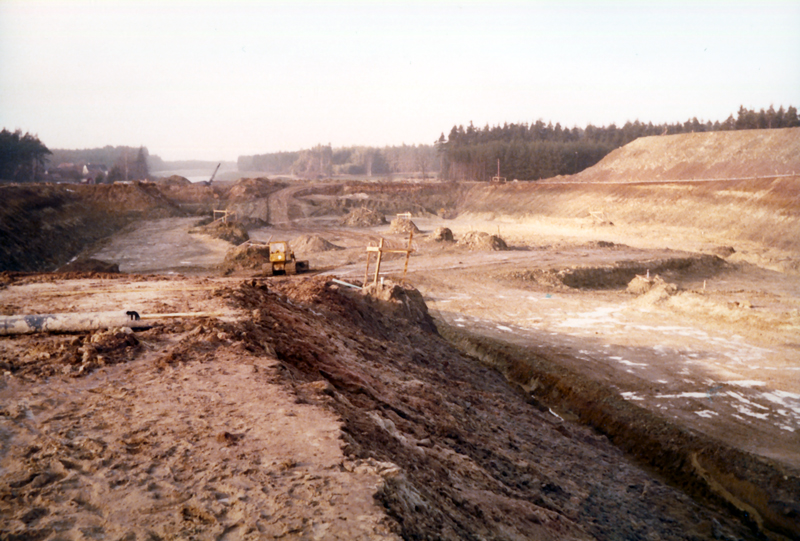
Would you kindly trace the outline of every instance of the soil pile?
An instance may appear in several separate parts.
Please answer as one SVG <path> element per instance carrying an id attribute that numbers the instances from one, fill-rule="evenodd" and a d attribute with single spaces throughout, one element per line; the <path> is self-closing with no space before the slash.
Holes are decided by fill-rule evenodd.
<path id="1" fill-rule="evenodd" d="M 452 230 L 446 227 L 438 227 L 431 236 L 431 239 L 438 242 L 454 242 L 454 236 Z"/>
<path id="2" fill-rule="evenodd" d="M 259 227 L 268 224 L 271 220 L 269 197 L 273 194 L 286 186 L 285 184 L 263 178 L 238 179 L 225 195 L 228 200 L 228 209 L 236 212 L 238 220 L 248 227 Z"/>
<path id="3" fill-rule="evenodd" d="M 386 224 L 386 220 L 384 214 L 378 212 L 364 207 L 352 209 L 349 214 L 343 218 L 340 224 L 344 226 L 355 227 L 372 227 L 378 225 Z"/>
<path id="4" fill-rule="evenodd" d="M 78 272 L 101 273 L 118 273 L 120 272 L 118 264 L 91 258 L 86 258 L 84 259 L 77 259 L 59 268 L 56 272 L 63 273 Z"/>
<path id="5" fill-rule="evenodd" d="M 669 180 L 730 179 L 750 177 L 771 177 L 800 173 L 800 127 L 770 130 L 743 130 L 642 137 L 614 151 L 594 166 L 569 178 L 570 181 L 589 182 L 623 182 Z"/>
<path id="6" fill-rule="evenodd" d="M 260 198 L 267 197 L 279 189 L 285 187 L 285 184 L 264 178 L 247 178 L 236 181 L 230 188 L 226 194 L 226 198 L 232 202 L 240 202 Z"/>
<path id="7" fill-rule="evenodd" d="M 470 231 L 463 236 L 458 242 L 459 245 L 464 246 L 472 250 L 499 251 L 508 249 L 508 247 L 504 240 L 498 236 L 489 234 L 484 232 L 474 231 Z"/>
<path id="8" fill-rule="evenodd" d="M 172 187 L 184 187 L 188 186 L 192 184 L 190 180 L 182 176 L 178 175 L 171 175 L 173 176 L 159 178 L 155 182 L 161 186 Z"/>
<path id="9" fill-rule="evenodd" d="M 198 234 L 204 234 L 216 238 L 224 240 L 238 246 L 249 240 L 249 235 L 246 228 L 239 221 L 231 221 L 225 222 L 220 220 L 216 220 L 208 224 L 189 229 L 189 233 Z"/>
<path id="10" fill-rule="evenodd" d="M 324 252 L 334 250 L 341 250 L 345 248 L 336 245 L 317 235 L 303 235 L 291 241 L 290 244 L 293 250 L 297 253 L 313 253 Z"/>
<path id="11" fill-rule="evenodd" d="M 654 277 L 637 275 L 627 286 L 627 292 L 636 295 L 642 295 L 649 292 L 655 288 L 663 289 L 667 291 L 673 292 L 677 291 L 677 287 L 673 284 L 669 284 L 663 280 L 659 275 L 652 276 Z"/>
<path id="12" fill-rule="evenodd" d="M 363 288 L 362 292 L 367 298 L 378 302 L 373 303 L 374 308 L 391 318 L 406 319 L 429 332 L 436 333 L 436 328 L 432 318 L 429 314 L 427 306 L 420 292 L 413 287 L 400 285 L 388 280 L 382 283 L 369 284 Z"/>
<path id="13" fill-rule="evenodd" d="M 390 228 L 390 233 L 401 234 L 405 234 L 412 233 L 416 234 L 420 232 L 416 224 L 408 218 L 403 217 L 399 217 L 391 221 Z"/>
<path id="14" fill-rule="evenodd" d="M 221 266 L 222 271 L 227 274 L 235 271 L 246 270 L 260 270 L 264 264 L 269 263 L 269 245 L 249 244 L 250 243 L 235 247 L 228 251 Z"/>

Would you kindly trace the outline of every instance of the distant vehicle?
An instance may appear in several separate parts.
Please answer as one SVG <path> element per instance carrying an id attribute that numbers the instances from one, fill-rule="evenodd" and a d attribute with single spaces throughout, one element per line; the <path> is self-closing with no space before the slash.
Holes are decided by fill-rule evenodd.
<path id="1" fill-rule="evenodd" d="M 269 242 L 269 263 L 265 263 L 262 269 L 264 275 L 268 276 L 284 274 L 291 275 L 309 271 L 309 261 L 297 261 L 287 241 L 276 241 L 274 242 Z"/>

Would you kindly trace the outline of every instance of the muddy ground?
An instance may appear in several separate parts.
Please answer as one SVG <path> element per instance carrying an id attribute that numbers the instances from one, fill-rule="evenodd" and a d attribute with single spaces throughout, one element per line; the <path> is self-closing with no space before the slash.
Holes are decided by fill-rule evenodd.
<path id="1" fill-rule="evenodd" d="M 484 196 L 470 208 L 470 184 L 443 190 L 434 186 L 337 184 L 251 185 L 260 204 L 239 206 L 270 220 L 271 226 L 252 222 L 248 232 L 252 240 L 292 240 L 315 234 L 339 248 L 297 254 L 312 263 L 311 276 L 260 278 L 245 270 L 223 276 L 218 268 L 231 244 L 189 232 L 200 216 L 166 216 L 137 222 L 82 254 L 118 264 L 122 274 L 3 274 L 0 308 L 3 314 L 131 310 L 144 314 L 180 314 L 152 320 L 151 330 L 0 337 L 1 510 L 3 539 L 107 538 L 112 539 L 441 539 L 793 539 L 800 523 L 800 292 L 795 253 L 754 242 L 751 233 L 699 230 L 684 222 L 654 226 L 597 214 L 525 216 L 483 212 Z M 361 285 L 365 277 L 365 247 L 384 238 L 388 247 L 406 248 L 408 236 L 389 233 L 390 225 L 356 228 L 339 225 L 346 212 L 359 206 L 382 210 L 390 220 L 408 209 L 416 226 L 405 289 L 389 286 L 370 297 L 330 279 Z M 457 240 L 473 230 L 503 237 L 509 250 L 485 251 L 427 238 L 439 227 L 449 227 Z M 383 279 L 401 282 L 404 257 L 395 253 L 381 262 Z M 661 278 L 669 286 L 629 294 L 627 284 L 637 276 Z M 517 200 L 515 186 L 492 191 L 495 202 L 505 189 Z"/>

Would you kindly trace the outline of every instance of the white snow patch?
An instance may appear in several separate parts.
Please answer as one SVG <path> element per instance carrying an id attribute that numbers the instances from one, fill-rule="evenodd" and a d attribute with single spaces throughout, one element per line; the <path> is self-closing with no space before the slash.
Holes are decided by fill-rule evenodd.
<path id="1" fill-rule="evenodd" d="M 753 412 L 751 409 L 746 406 L 734 404 L 733 407 L 742 414 L 746 415 L 762 420 L 767 420 L 769 415 L 770 414 L 764 413 L 762 414 Z"/>
<path id="2" fill-rule="evenodd" d="M 636 363 L 622 359 L 623 360 L 619 360 L 620 363 L 628 366 L 639 367 L 644 367 L 649 366 L 645 363 Z"/>
<path id="3" fill-rule="evenodd" d="M 767 384 L 761 381 L 755 380 L 743 380 L 739 381 L 732 381 L 722 382 L 724 383 L 741 387 L 749 387 L 764 386 Z"/>
<path id="4" fill-rule="evenodd" d="M 777 390 L 760 394 L 762 397 L 767 400 L 782 407 L 792 411 L 796 415 L 800 416 L 800 394 Z"/>
<path id="5" fill-rule="evenodd" d="M 644 398 L 639 396 L 634 392 L 622 392 L 621 395 L 625 400 L 635 401 L 639 401 L 644 400 Z"/>
<path id="6" fill-rule="evenodd" d="M 506 326 L 501 325 L 497 325 L 497 329 L 509 332 L 513 332 L 513 329 L 510 328 Z"/>
<path id="7" fill-rule="evenodd" d="M 706 418 L 711 418 L 718 415 L 718 413 L 714 411 L 710 410 L 703 410 L 699 411 L 695 411 L 694 413 L 699 416 Z"/>
<path id="8" fill-rule="evenodd" d="M 667 394 L 657 395 L 654 397 L 659 399 L 666 398 L 708 398 L 710 393 L 704 392 L 682 392 L 684 393 L 672 394 Z"/>

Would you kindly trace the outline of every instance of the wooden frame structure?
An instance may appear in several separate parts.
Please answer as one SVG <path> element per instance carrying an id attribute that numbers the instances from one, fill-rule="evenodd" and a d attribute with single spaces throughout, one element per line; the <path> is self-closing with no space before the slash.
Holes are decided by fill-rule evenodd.
<path id="1" fill-rule="evenodd" d="M 230 216 L 232 220 L 236 215 L 236 211 L 230 211 L 227 209 L 222 210 L 213 210 L 214 222 L 222 220 L 221 221 L 226 224 Z M 217 218 L 218 213 L 223 215 L 219 218 Z"/>
<path id="2" fill-rule="evenodd" d="M 390 249 L 384 248 L 384 240 L 381 236 L 378 246 L 367 246 L 366 250 L 367 254 L 364 283 L 366 288 L 369 275 L 371 256 L 373 252 L 377 253 L 377 261 L 374 274 L 373 285 L 377 285 L 381 266 L 382 254 L 387 253 L 405 253 L 406 255 L 402 281 L 404 282 L 406 277 L 410 254 L 415 251 L 412 247 L 413 231 L 409 232 L 408 245 L 406 249 Z"/>

